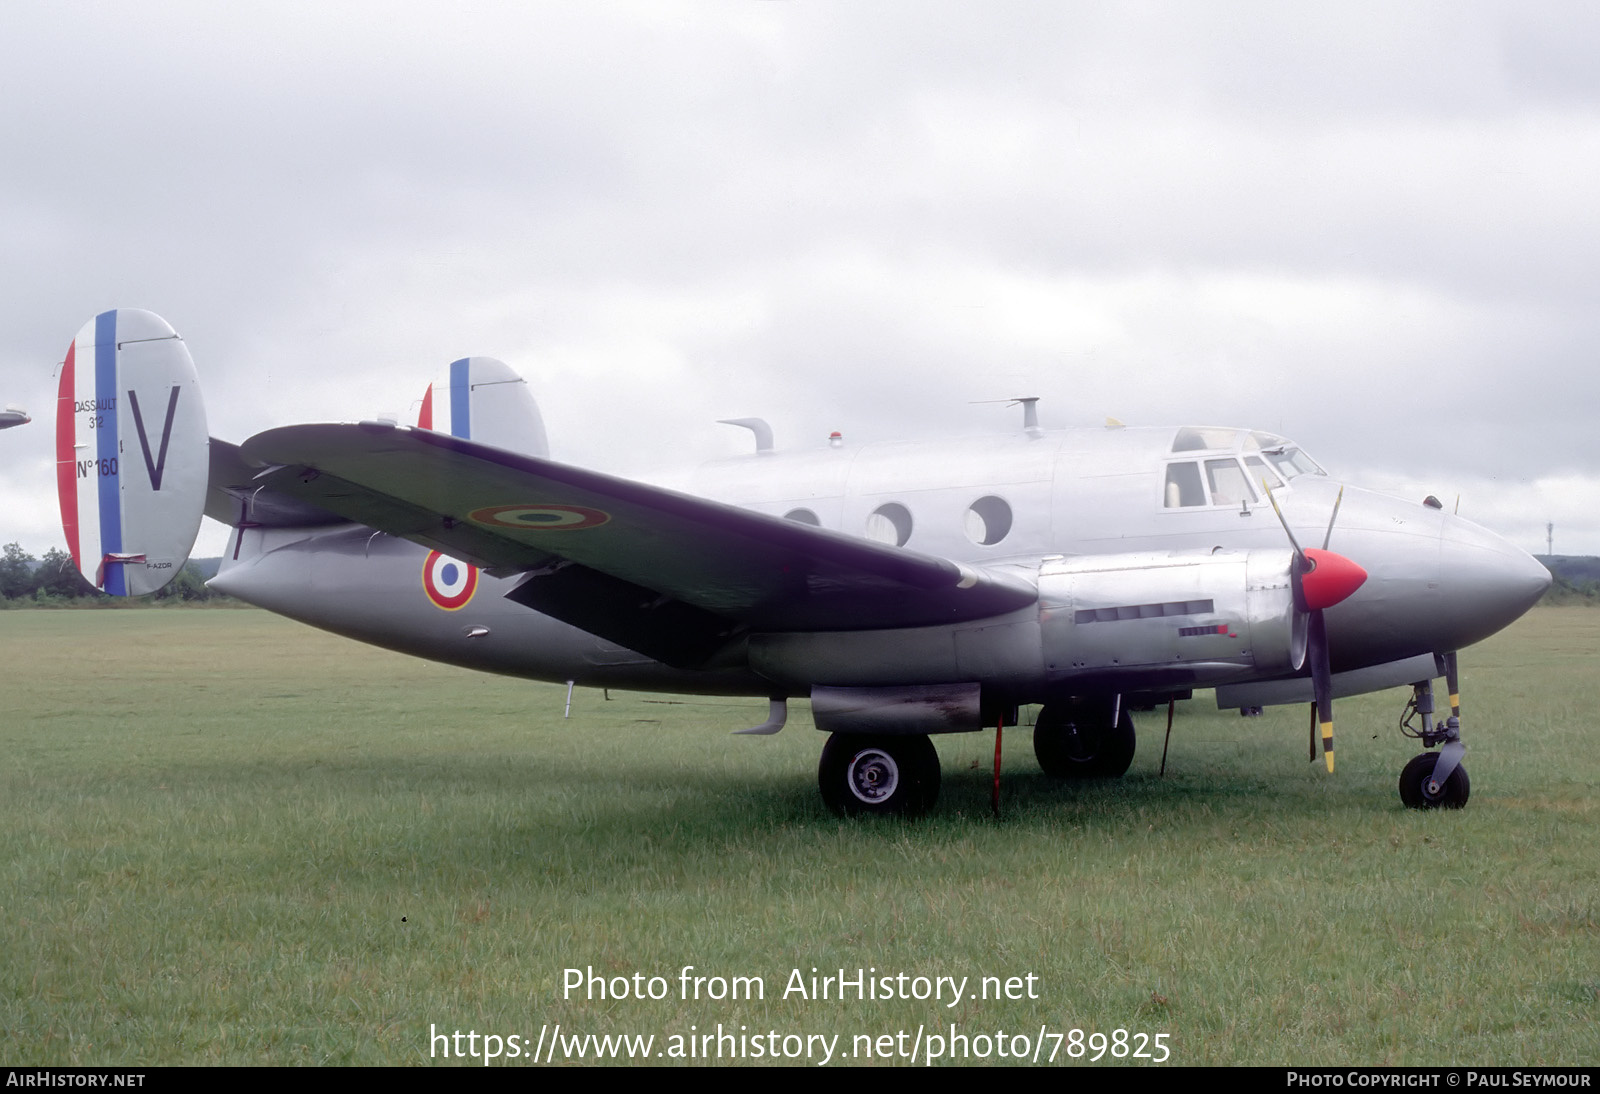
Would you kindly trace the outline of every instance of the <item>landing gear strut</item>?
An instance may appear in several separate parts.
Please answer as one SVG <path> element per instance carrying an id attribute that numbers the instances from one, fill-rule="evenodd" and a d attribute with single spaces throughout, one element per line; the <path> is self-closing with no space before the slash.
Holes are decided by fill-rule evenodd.
<path id="1" fill-rule="evenodd" d="M 1409 808 L 1461 808 L 1467 803 L 1470 793 L 1470 780 L 1461 762 L 1465 749 L 1460 736 L 1459 693 L 1456 655 L 1452 652 L 1443 656 L 1453 713 L 1440 724 L 1433 721 L 1434 703 L 1431 679 L 1415 683 L 1401 722 L 1401 733 L 1421 741 L 1425 748 L 1442 745 L 1437 753 L 1425 752 L 1414 757 L 1404 768 L 1399 780 L 1399 792 L 1403 803 Z M 1413 725 L 1413 717 L 1420 717 L 1420 726 Z"/>
<path id="2" fill-rule="evenodd" d="M 1114 778 L 1122 776 L 1128 769 L 1135 753 L 1136 739 L 1134 724 L 1120 696 L 1107 699 L 1073 699 L 1065 703 L 1052 703 L 1041 709 L 1034 730 L 1034 750 L 1041 769 L 1048 775 L 1063 778 Z"/>
<path id="3" fill-rule="evenodd" d="M 931 808 L 937 799 L 941 780 L 939 760 L 935 749 L 927 735 L 876 735 L 832 733 L 824 747 L 818 769 L 819 789 L 826 805 L 837 814 L 887 814 L 918 815 Z"/>

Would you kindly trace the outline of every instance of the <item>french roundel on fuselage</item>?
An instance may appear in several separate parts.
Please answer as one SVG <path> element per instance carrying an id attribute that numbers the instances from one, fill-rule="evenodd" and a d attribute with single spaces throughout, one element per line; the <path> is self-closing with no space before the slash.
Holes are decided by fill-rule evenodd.
<path id="1" fill-rule="evenodd" d="M 444 610 L 454 611 L 465 607 L 471 600 L 476 591 L 480 574 L 477 568 L 444 555 L 437 551 L 430 551 L 424 562 L 422 576 L 424 590 L 431 603 Z"/>

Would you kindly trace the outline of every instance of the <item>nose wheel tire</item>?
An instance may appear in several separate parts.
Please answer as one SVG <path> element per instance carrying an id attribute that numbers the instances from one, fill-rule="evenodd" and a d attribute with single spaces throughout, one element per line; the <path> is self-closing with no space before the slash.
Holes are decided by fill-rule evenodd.
<path id="1" fill-rule="evenodd" d="M 1033 731 L 1034 750 L 1041 769 L 1048 775 L 1060 778 L 1116 778 L 1126 773 L 1135 754 L 1136 738 L 1134 722 L 1124 706 L 1113 724 L 1117 704 L 1111 701 L 1075 700 L 1064 704 L 1050 704 L 1041 709 Z"/>
<path id="2" fill-rule="evenodd" d="M 1399 794 L 1405 806 L 1414 809 L 1448 808 L 1457 809 L 1464 807 L 1470 795 L 1470 782 L 1465 768 L 1458 765 L 1441 786 L 1430 786 L 1439 755 L 1433 751 L 1416 755 L 1405 767 L 1399 779 Z"/>
<path id="3" fill-rule="evenodd" d="M 941 776 L 937 753 L 927 735 L 885 736 L 832 733 L 821 754 L 818 771 L 819 790 L 829 809 L 841 815 L 870 814 L 921 815 L 937 801 Z"/>

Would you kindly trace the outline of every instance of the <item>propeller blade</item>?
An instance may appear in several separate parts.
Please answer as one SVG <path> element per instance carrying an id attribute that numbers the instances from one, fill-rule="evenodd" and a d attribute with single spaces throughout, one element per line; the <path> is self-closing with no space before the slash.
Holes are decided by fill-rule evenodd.
<path id="1" fill-rule="evenodd" d="M 1324 551 L 1328 550 L 1332 532 L 1339 510 L 1345 486 L 1341 485 L 1332 512 L 1322 548 Z"/>
<path id="2" fill-rule="evenodd" d="M 1330 658 L 1323 612 L 1318 610 L 1312 612 L 1309 619 L 1307 656 L 1311 664 L 1313 687 L 1317 716 L 1321 729 L 1324 756 L 1328 772 L 1334 773 L 1333 719 L 1332 706 Z"/>
<path id="3" fill-rule="evenodd" d="M 1305 559 L 1305 553 L 1300 546 L 1291 531 L 1268 482 L 1263 477 L 1262 484 L 1275 513 L 1298 558 Z"/>
<path id="4" fill-rule="evenodd" d="M 1297 557 L 1293 576 L 1297 607 L 1308 614 L 1307 653 L 1313 685 L 1313 703 L 1310 748 L 1314 758 L 1316 729 L 1320 725 L 1326 768 L 1331 775 L 1336 767 L 1334 761 L 1331 662 L 1324 612 L 1351 596 L 1368 578 L 1368 572 L 1353 560 L 1327 549 L 1344 494 L 1341 487 L 1331 514 L 1322 549 L 1302 549 L 1292 532 L 1269 484 L 1263 478 L 1262 485 Z"/>

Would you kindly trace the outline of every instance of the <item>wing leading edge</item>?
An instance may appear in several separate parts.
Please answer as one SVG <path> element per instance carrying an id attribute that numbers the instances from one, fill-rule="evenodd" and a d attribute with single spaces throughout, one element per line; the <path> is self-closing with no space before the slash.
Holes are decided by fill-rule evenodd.
<path id="1" fill-rule="evenodd" d="M 529 573 L 510 598 L 669 663 L 698 664 L 740 631 L 850 630 L 916 626 L 984 619 L 1034 603 L 1033 584 L 937 558 L 438 433 L 380 423 L 293 426 L 260 433 L 241 446 L 243 460 L 266 468 L 253 480 L 278 494 L 458 557 L 499 575 Z"/>

